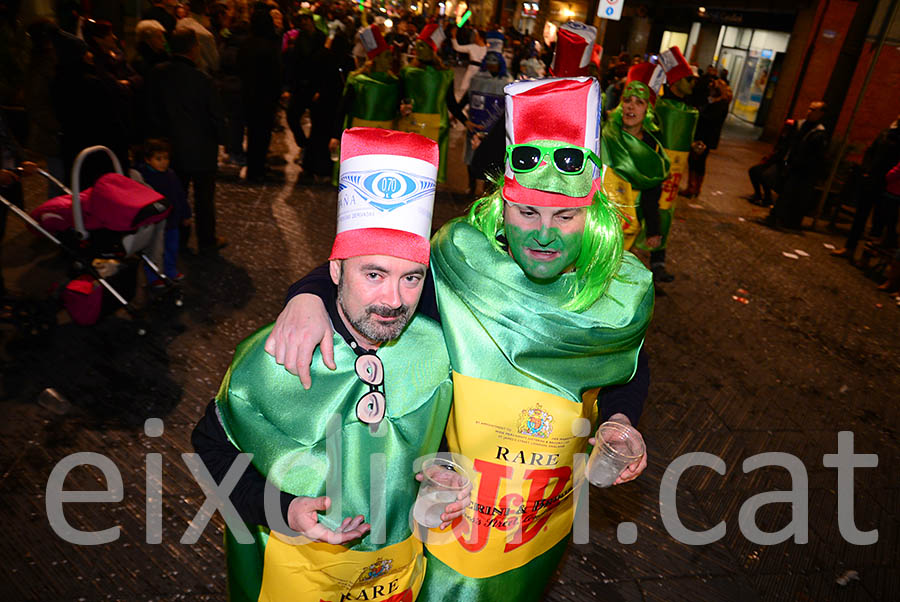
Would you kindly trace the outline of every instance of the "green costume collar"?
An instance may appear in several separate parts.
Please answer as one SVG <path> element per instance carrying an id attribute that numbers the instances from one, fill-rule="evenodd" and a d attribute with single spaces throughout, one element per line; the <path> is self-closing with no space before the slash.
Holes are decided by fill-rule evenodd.
<path id="1" fill-rule="evenodd" d="M 645 133 L 655 142 L 656 150 L 650 147 L 640 139 L 622 129 L 620 111 L 616 120 L 615 112 L 602 129 L 601 157 L 604 165 L 611 167 L 618 174 L 629 182 L 636 190 L 646 190 L 659 185 L 668 177 L 670 162 L 659 140 L 645 129 Z"/>

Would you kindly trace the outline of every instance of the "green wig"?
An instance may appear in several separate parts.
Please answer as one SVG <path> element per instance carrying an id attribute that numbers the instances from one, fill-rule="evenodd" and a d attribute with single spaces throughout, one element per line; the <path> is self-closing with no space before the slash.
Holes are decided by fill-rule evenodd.
<path id="1" fill-rule="evenodd" d="M 623 255 L 623 234 L 621 216 L 601 191 L 595 193 L 592 204 L 586 208 L 586 218 L 581 250 L 575 265 L 575 280 L 571 299 L 564 305 L 564 309 L 579 312 L 588 308 L 605 293 L 620 267 Z M 486 196 L 474 202 L 469 210 L 467 221 L 485 235 L 497 251 L 506 254 L 507 250 L 497 237 L 504 231 L 502 186 L 494 181 L 494 190 Z"/>

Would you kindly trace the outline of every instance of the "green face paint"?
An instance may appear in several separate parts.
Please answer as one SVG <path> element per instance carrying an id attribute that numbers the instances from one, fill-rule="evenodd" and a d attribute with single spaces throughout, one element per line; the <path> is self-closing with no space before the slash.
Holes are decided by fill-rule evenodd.
<path id="1" fill-rule="evenodd" d="M 580 253 L 583 235 L 583 226 L 574 232 L 566 233 L 559 228 L 553 227 L 524 228 L 512 225 L 507 220 L 505 228 L 510 253 L 525 273 L 534 280 L 545 280 L 555 278 L 572 266 Z"/>
<path id="2" fill-rule="evenodd" d="M 523 187 L 560 194 L 580 199 L 590 193 L 592 185 L 593 163 L 589 162 L 584 171 L 578 175 L 571 175 L 560 173 L 552 163 L 552 158 L 548 156 L 544 158 L 544 164 L 540 165 L 531 172 L 514 174 L 516 181 Z M 568 144 L 553 140 L 534 140 L 533 143 L 552 148 L 567 147 Z"/>

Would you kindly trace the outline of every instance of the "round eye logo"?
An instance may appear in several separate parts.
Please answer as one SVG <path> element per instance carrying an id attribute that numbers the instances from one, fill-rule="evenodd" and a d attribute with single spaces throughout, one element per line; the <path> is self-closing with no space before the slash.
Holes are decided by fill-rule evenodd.
<path id="1" fill-rule="evenodd" d="M 415 191 L 415 182 L 409 177 L 399 172 L 387 171 L 373 173 L 364 179 L 363 186 L 368 192 L 377 197 L 387 200 L 393 200 L 402 198 Z"/>

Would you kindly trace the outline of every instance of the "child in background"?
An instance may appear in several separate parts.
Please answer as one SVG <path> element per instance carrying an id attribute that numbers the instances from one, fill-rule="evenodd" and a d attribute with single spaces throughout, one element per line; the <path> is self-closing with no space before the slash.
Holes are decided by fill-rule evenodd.
<path id="1" fill-rule="evenodd" d="M 170 146 L 166 141 L 158 139 L 148 139 L 144 146 L 144 159 L 137 167 L 146 184 L 165 197 L 173 208 L 167 219 L 164 238 L 163 271 L 167 277 L 177 282 L 182 281 L 185 275 L 177 270 L 177 260 L 179 248 L 179 228 L 190 226 L 192 221 L 191 209 L 180 181 L 174 171 L 169 168 L 170 160 Z M 153 288 L 164 288 L 164 283 L 152 271 L 145 267 L 149 286 Z"/>

